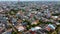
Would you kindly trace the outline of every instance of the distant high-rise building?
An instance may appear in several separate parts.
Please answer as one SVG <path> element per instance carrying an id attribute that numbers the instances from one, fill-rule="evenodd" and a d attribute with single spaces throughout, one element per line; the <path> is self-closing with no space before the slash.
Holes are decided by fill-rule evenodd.
<path id="1" fill-rule="evenodd" d="M 47 9 L 47 17 L 48 19 L 51 15 L 49 9 Z"/>

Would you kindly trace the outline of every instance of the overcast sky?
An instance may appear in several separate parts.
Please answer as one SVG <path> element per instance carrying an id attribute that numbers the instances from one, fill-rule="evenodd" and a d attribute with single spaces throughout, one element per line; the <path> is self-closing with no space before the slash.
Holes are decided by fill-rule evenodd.
<path id="1" fill-rule="evenodd" d="M 18 0 L 21 1 L 60 1 L 60 0 Z M 19 1 L 17 0 L 0 0 L 1 1 Z"/>

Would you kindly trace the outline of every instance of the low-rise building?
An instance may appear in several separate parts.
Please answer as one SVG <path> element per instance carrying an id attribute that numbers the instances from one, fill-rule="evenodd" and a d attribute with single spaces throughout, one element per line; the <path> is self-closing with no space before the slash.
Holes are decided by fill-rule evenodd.
<path id="1" fill-rule="evenodd" d="M 46 30 L 48 31 L 55 30 L 56 27 L 52 24 L 48 24 L 45 29 Z"/>

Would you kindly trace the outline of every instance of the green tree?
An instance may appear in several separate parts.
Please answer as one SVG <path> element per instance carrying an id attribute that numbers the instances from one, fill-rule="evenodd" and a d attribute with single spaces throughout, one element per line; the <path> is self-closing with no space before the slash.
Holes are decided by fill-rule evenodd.
<path id="1" fill-rule="evenodd" d="M 31 22 L 27 20 L 25 20 L 22 22 L 27 22 L 28 25 L 31 25 Z"/>
<path id="2" fill-rule="evenodd" d="M 18 33 L 13 31 L 12 34 L 16 34 Z"/>

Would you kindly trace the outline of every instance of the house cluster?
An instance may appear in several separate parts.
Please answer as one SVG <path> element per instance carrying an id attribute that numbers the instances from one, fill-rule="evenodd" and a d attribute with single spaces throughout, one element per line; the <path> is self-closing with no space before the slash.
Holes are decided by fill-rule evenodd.
<path id="1" fill-rule="evenodd" d="M 52 32 L 56 30 L 57 25 L 60 25 L 60 13 L 59 10 L 60 12 L 59 8 L 60 9 L 56 4 L 58 3 L 53 2 L 55 3 L 51 2 L 52 3 L 48 2 L 44 3 L 45 2 L 21 2 L 17 4 L 17 1 L 16 3 L 14 2 L 15 3 L 11 2 L 7 3 L 8 2 L 4 2 L 2 3 L 1 1 L 2 6 L 0 5 L 1 6 L 0 9 L 0 34 L 12 34 L 13 31 L 17 32 L 15 31 L 22 32 L 22 34 L 49 34 L 47 32 L 53 31 Z M 12 15 L 10 13 L 11 11 Z"/>

